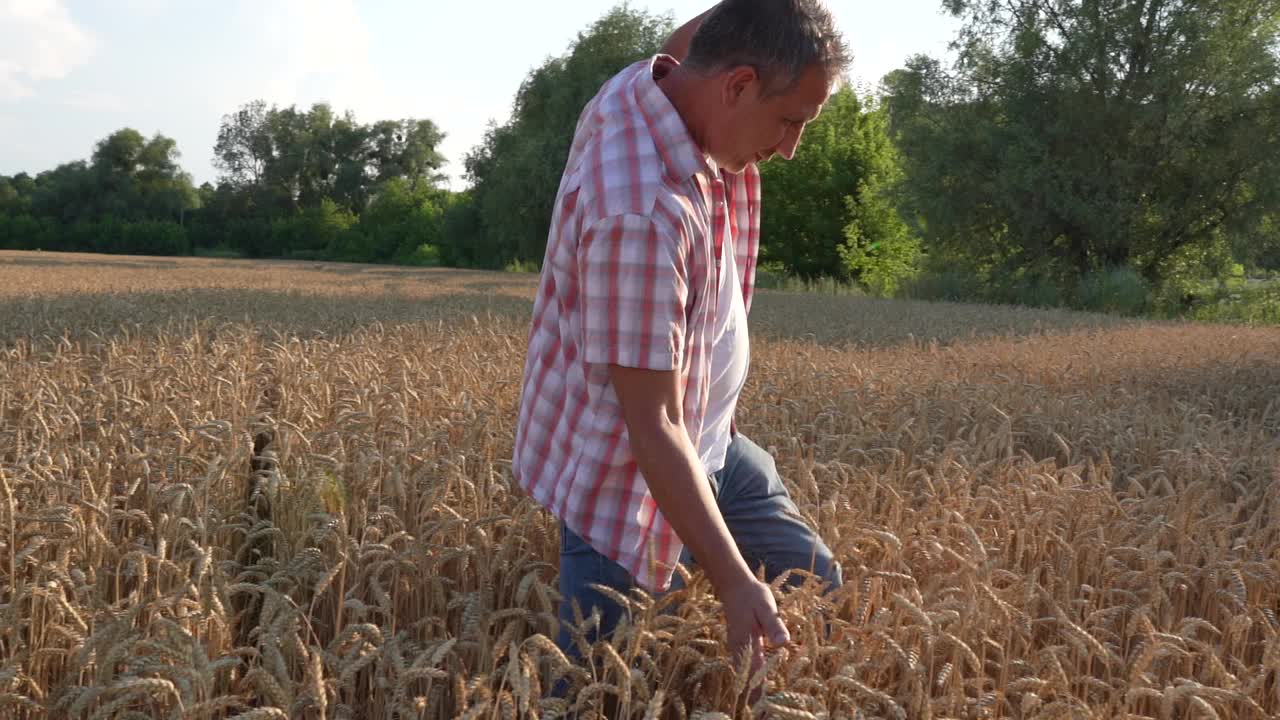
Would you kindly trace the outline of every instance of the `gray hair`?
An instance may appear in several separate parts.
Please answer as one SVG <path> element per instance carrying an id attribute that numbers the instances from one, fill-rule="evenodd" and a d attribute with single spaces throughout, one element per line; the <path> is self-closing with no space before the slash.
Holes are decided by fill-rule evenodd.
<path id="1" fill-rule="evenodd" d="M 693 38 L 684 64 L 694 71 L 715 72 L 744 65 L 754 67 L 769 96 L 784 93 L 793 87 L 807 68 L 815 64 L 821 65 L 836 82 L 840 82 L 850 62 L 850 54 L 829 10 L 821 0 L 724 0 L 713 8 L 700 25 Z"/>

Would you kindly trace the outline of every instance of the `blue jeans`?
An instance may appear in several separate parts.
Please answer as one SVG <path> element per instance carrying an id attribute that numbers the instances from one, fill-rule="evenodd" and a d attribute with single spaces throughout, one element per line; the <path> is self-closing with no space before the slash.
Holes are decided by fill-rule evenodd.
<path id="1" fill-rule="evenodd" d="M 764 567 L 766 579 L 770 582 L 788 569 L 808 570 L 826 581 L 829 592 L 843 583 L 841 568 L 828 548 L 810 527 L 798 517 L 797 510 L 777 472 L 774 460 L 766 451 L 740 433 L 735 433 L 729 445 L 724 468 L 710 477 L 717 505 L 740 551 L 751 568 Z M 589 644 L 612 633 L 625 611 L 615 602 L 589 585 L 598 584 L 628 595 L 637 585 L 629 572 L 597 551 L 562 524 L 559 589 L 563 599 L 559 609 L 560 631 L 556 643 L 571 658 L 581 656 L 568 627 L 574 624 L 573 602 L 579 605 L 583 618 L 589 618 L 594 608 L 599 608 L 601 619 L 599 629 L 588 632 L 586 639 Z M 694 560 L 686 546 L 680 562 L 692 567 Z M 805 578 L 794 573 L 788 581 L 790 585 L 800 584 Z M 672 590 L 682 586 L 678 573 L 673 580 Z"/>

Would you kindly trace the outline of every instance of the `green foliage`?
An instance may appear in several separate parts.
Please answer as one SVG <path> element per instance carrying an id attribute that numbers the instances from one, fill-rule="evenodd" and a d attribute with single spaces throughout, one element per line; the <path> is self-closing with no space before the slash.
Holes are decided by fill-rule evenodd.
<path id="1" fill-rule="evenodd" d="M 792 161 L 776 160 L 761 165 L 763 205 L 761 261 L 780 264 L 788 274 L 809 278 L 831 275 L 841 281 L 855 280 L 878 294 L 891 294 L 902 280 L 914 272 L 918 243 L 899 216 L 888 195 L 900 178 L 896 153 L 888 137 L 886 115 L 880 110 L 867 111 L 853 89 L 845 88 L 832 95 L 818 119 L 807 127 Z"/>
<path id="2" fill-rule="evenodd" d="M 1237 323 L 1255 325 L 1280 325 L 1280 279 L 1267 282 L 1257 281 L 1230 288 L 1222 287 L 1195 302 L 1186 315 L 1191 318 L 1203 321 Z"/>
<path id="3" fill-rule="evenodd" d="M 783 292 L 863 297 L 867 295 L 866 289 L 856 283 L 826 275 L 815 278 L 806 278 L 788 273 L 782 264 L 776 261 L 757 266 L 755 286 L 759 289 L 782 291 Z"/>
<path id="4" fill-rule="evenodd" d="M 1258 273 L 1273 272 L 1280 272 L 1280 212 L 1269 214 L 1249 233 L 1242 233 L 1234 238 L 1233 256 L 1240 259 L 1244 265 Z"/>
<path id="5" fill-rule="evenodd" d="M 1205 296 L 1211 293 L 1214 287 L 1224 285 L 1234 265 L 1229 244 L 1221 234 L 1216 234 L 1211 242 L 1181 247 L 1159 260 L 1160 281 L 1154 285 L 1151 301 L 1151 309 L 1160 315 L 1171 316 L 1184 315 L 1202 302 Z"/>
<path id="6" fill-rule="evenodd" d="M 215 147 L 215 165 L 224 172 L 223 183 L 246 195 L 246 200 L 260 212 L 290 214 L 329 199 L 354 212 L 360 212 L 383 184 L 396 178 L 408 181 L 411 186 L 435 184 L 444 161 L 437 148 L 444 136 L 432 121 L 420 119 L 386 120 L 367 125 L 359 124 L 350 112 L 338 117 L 327 103 L 317 103 L 304 112 L 293 106 L 281 108 L 256 100 L 223 117 Z"/>
<path id="7" fill-rule="evenodd" d="M 534 261 L 525 261 L 518 259 L 514 259 L 507 263 L 503 269 L 506 272 L 523 273 L 536 273 L 540 272 L 541 268 L 540 264 Z"/>
<path id="8" fill-rule="evenodd" d="M 190 249 L 185 229 L 176 223 L 165 221 L 145 220 L 125 224 L 120 235 L 120 246 L 118 250 L 123 253 L 147 255 L 187 255 Z"/>
<path id="9" fill-rule="evenodd" d="M 1275 215 L 1280 155 L 1280 75 L 1275 50 L 1280 31 L 1280 0 L 1227 0 L 1209 5 L 1189 0 L 1014 0 L 1006 4 L 980 0 L 949 0 L 947 7 L 964 21 L 956 64 L 949 72 L 933 59 L 918 57 L 884 79 L 893 133 L 904 158 L 904 203 L 930 251 L 943 250 L 986 279 L 1009 267 L 1045 267 L 1058 284 L 1105 267 L 1132 265 L 1149 281 L 1158 283 L 1174 271 L 1167 260 L 1182 252 L 1209 254 L 1226 237 L 1254 236 L 1267 214 Z"/>
<path id="10" fill-rule="evenodd" d="M 475 197 L 471 190 L 458 193 L 450 193 L 445 197 L 442 221 L 442 237 L 439 249 L 441 262 L 446 266 L 459 267 L 479 267 L 481 263 L 477 250 L 483 230 Z"/>
<path id="11" fill-rule="evenodd" d="M 245 257 L 242 253 L 227 245 L 217 245 L 213 246 L 194 246 L 192 250 L 192 255 L 197 257 L 227 259 L 239 259 Z"/>
<path id="12" fill-rule="evenodd" d="M 845 198 L 849 220 L 844 230 L 845 240 L 837 249 L 844 267 L 874 294 L 881 296 L 893 296 L 904 283 L 918 273 L 920 243 L 901 219 L 889 199 L 875 188 L 872 182 L 863 182 L 859 186 L 856 200 L 849 196 Z"/>
<path id="13" fill-rule="evenodd" d="M 1245 278 L 1280 270 L 1280 0 L 1224 0 L 1208 5 L 1190 0 L 947 0 L 945 6 L 964 22 L 953 67 L 919 56 L 885 78 L 881 101 L 841 89 L 807 129 L 794 159 L 763 164 L 764 223 L 757 283 L 760 288 L 1008 303 L 1257 322 L 1278 313 L 1274 286 Z M 173 139 L 122 128 L 93 145 L 90 156 L 34 175 L 0 176 L 0 248 L 247 257 L 285 257 L 538 271 L 563 165 L 581 109 L 619 69 L 656 51 L 672 31 L 673 20 L 622 5 L 610 9 L 566 50 L 529 72 L 515 97 L 510 121 L 492 127 L 464 162 L 472 188 L 452 193 L 439 187 L 443 133 L 428 119 L 386 119 L 363 124 L 321 102 L 304 109 L 251 102 L 223 118 L 214 150 L 221 179 L 194 188 Z"/>
<path id="14" fill-rule="evenodd" d="M 0 184 L 0 204 L 12 214 L 29 214 L 69 224 L 112 218 L 131 221 L 148 220 L 166 220 L 180 223 L 186 214 L 197 207 L 199 199 L 189 177 L 177 164 L 178 152 L 174 141 L 159 134 L 148 140 L 135 130 L 126 128 L 114 133 L 98 143 L 90 160 L 66 163 L 29 179 L 19 175 Z"/>
<path id="15" fill-rule="evenodd" d="M 327 198 L 320 201 L 319 205 L 303 209 L 298 215 L 288 218 L 278 218 L 272 222 L 272 243 L 281 256 L 303 259 L 319 259 L 332 256 L 332 249 L 341 245 L 346 239 L 357 222 L 356 216 L 348 209 Z"/>
<path id="16" fill-rule="evenodd" d="M 479 229 L 468 252 L 471 265 L 499 269 L 514 260 L 540 260 L 544 254 L 553 205 L 579 115 L 605 82 L 629 64 L 656 53 L 673 29 L 672 19 L 619 5 L 613 8 L 578 36 L 566 55 L 550 59 L 527 75 L 516 96 L 510 121 L 503 125 L 490 127 L 481 145 L 466 157 L 466 171 L 472 183 Z"/>
<path id="17" fill-rule="evenodd" d="M 25 174 L 0 179 L 0 248 L 147 254 L 185 254 L 191 246 L 182 222 L 199 208 L 200 199 L 188 174 L 183 172 L 177 162 L 179 155 L 174 140 L 158 134 L 148 139 L 132 128 L 124 128 L 97 142 L 90 159 L 66 163 L 32 177 Z"/>
<path id="18" fill-rule="evenodd" d="M 226 223 L 227 231 L 233 240 L 233 246 L 241 249 L 247 257 L 253 258 L 270 257 L 279 257 L 279 249 L 274 243 L 273 229 L 271 221 L 263 218 L 233 218 Z"/>
<path id="19" fill-rule="evenodd" d="M 24 209 L 19 204 L 19 200 L 21 196 L 13 180 L 4 176 L 0 176 L 0 214 L 17 214 Z"/>
<path id="20" fill-rule="evenodd" d="M 224 119 L 215 151 L 225 176 L 216 187 L 207 183 L 197 189 L 179 166 L 176 142 L 159 134 L 149 139 L 127 127 L 97 142 L 90 159 L 66 163 L 36 176 L 0 177 L 0 247 L 144 254 L 199 254 L 422 263 L 439 262 L 444 210 L 450 205 L 450 193 L 435 187 L 443 159 L 435 149 L 443 136 L 429 120 L 380 121 L 365 127 L 319 103 L 304 113 L 293 108 L 277 109 L 257 100 Z"/>
<path id="21" fill-rule="evenodd" d="M 936 301 L 956 302 L 978 300 L 983 296 L 983 286 L 978 276 L 971 272 L 955 268 L 927 268 L 903 283 L 899 290 L 899 296 L 910 299 Z"/>
<path id="22" fill-rule="evenodd" d="M 1057 281 L 1048 275 L 1032 272 L 1018 273 L 1007 281 L 990 287 L 990 297 L 998 302 L 1036 308 L 1060 307 L 1066 304 L 1065 294 Z"/>
<path id="23" fill-rule="evenodd" d="M 765 289 L 780 289 L 789 278 L 787 274 L 785 265 L 777 261 L 758 263 L 755 276 L 755 287 Z"/>
<path id="24" fill-rule="evenodd" d="M 399 264 L 422 265 L 436 265 L 441 263 L 442 255 L 440 248 L 444 241 L 445 213 L 451 202 L 449 193 L 424 185 L 415 185 L 397 177 L 384 184 L 367 209 L 361 214 L 357 223 L 347 225 L 327 244 L 329 256 L 341 260 L 357 262 L 391 261 Z"/>
<path id="25" fill-rule="evenodd" d="M 0 249 L 60 251 L 84 251 L 119 254 L 158 255 L 184 255 L 191 251 L 186 229 L 176 223 L 165 220 L 124 221 L 110 217 L 99 220 L 81 220 L 68 224 L 27 214 L 9 215 L 0 214 Z"/>
<path id="26" fill-rule="evenodd" d="M 41 249 L 52 245 L 52 237 L 56 230 L 56 226 L 53 222 L 33 217 L 28 213 L 18 215 L 0 215 L 0 249 L 23 250 Z"/>
<path id="27" fill-rule="evenodd" d="M 441 265 L 441 254 L 439 249 L 436 245 L 426 244 L 425 243 L 420 245 L 411 253 L 407 255 L 402 255 L 397 258 L 398 265 L 400 264 L 423 267 L 435 267 Z"/>
<path id="28" fill-rule="evenodd" d="M 329 105 L 319 102 L 304 112 L 295 107 L 279 108 L 258 100 L 224 117 L 215 147 L 216 165 L 225 173 L 219 185 L 200 188 L 210 228 L 199 231 L 196 247 L 224 247 L 254 257 L 328 258 L 359 262 L 430 262 L 432 255 L 420 246 L 438 244 L 445 192 L 436 187 L 444 160 L 437 149 L 444 136 L 432 121 L 419 119 L 385 120 L 362 126 L 349 112 L 338 117 Z"/>
<path id="29" fill-rule="evenodd" d="M 1105 268 L 1087 273 L 1080 280 L 1078 292 L 1078 303 L 1082 309 L 1100 312 L 1125 315 L 1140 315 L 1147 312 L 1151 293 L 1149 284 L 1145 278 L 1133 268 L 1125 266 Z"/>

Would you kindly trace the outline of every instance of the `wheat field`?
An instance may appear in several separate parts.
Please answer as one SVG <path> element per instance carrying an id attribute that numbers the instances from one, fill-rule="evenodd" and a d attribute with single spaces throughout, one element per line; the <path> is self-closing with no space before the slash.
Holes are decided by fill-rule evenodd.
<path id="1" fill-rule="evenodd" d="M 773 453 L 795 499 L 843 563 L 847 586 L 827 597 L 806 586 L 777 596 L 794 642 L 771 650 L 761 673 L 742 672 L 725 654 L 715 597 L 695 572 L 676 609 L 631 596 L 636 620 L 589 651 L 594 662 L 571 666 L 555 647 L 558 524 L 509 485 L 509 455 L 535 277 L 333 264 L 0 253 L 0 718 L 464 718 L 599 717 L 652 718 L 1270 718 L 1280 707 L 1280 329 L 1132 322 L 1069 313 L 761 292 L 752 313 L 753 359 L 738 424 Z M 545 695 L 564 676 L 574 689 L 567 701 Z"/>

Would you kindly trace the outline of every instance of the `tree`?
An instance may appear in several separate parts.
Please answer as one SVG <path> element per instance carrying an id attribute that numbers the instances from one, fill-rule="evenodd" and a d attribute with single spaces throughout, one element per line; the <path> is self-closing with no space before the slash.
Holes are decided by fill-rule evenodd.
<path id="1" fill-rule="evenodd" d="M 98 142 L 89 160 L 72 161 L 37 175 L 26 191 L 32 213 L 64 223 L 95 222 L 110 218 L 128 221 L 156 220 L 182 224 L 188 211 L 198 206 L 199 200 L 190 177 L 178 164 L 179 153 L 174 140 L 158 133 L 148 140 L 134 128 L 123 128 Z"/>
<path id="2" fill-rule="evenodd" d="M 397 121 L 379 121 L 369 128 L 370 139 L 369 156 L 374 168 L 374 182 L 381 184 L 396 179 L 407 180 L 413 188 L 421 184 L 434 185 L 444 179 L 438 170 L 444 165 L 444 158 L 436 149 L 445 136 L 432 121 L 408 119 Z"/>
<path id="3" fill-rule="evenodd" d="M 442 224 L 447 192 L 424 184 L 414 185 L 413 180 L 397 177 L 384 183 L 369 205 L 360 215 L 358 232 L 340 238 L 341 246 L 334 249 L 334 256 L 339 259 L 362 262 L 391 261 L 409 262 L 424 245 L 438 248 L 442 241 Z"/>
<path id="4" fill-rule="evenodd" d="M 43 171 L 36 175 L 30 194 L 30 208 L 33 215 L 65 223 L 95 219 L 106 213 L 114 203 L 127 202 L 120 189 L 99 185 L 96 174 L 86 161 L 79 160 L 59 165 L 52 170 Z"/>
<path id="5" fill-rule="evenodd" d="M 674 29 L 670 16 L 656 16 L 621 5 L 614 8 L 578 36 L 566 55 L 550 59 L 527 75 L 516 96 L 511 117 L 507 124 L 490 126 L 481 145 L 467 156 L 465 165 L 482 227 L 471 251 L 481 265 L 500 268 L 512 260 L 540 261 L 544 254 L 554 201 L 580 112 L 608 79 L 630 63 L 655 53 Z"/>
<path id="6" fill-rule="evenodd" d="M 1209 249 L 1257 226 L 1269 209 L 1258 188 L 1275 185 L 1280 158 L 1280 69 L 1275 51 L 1280 34 L 1280 0 L 946 0 L 945 6 L 965 23 L 957 39 L 958 57 L 950 72 L 935 60 L 919 56 L 884 79 L 894 137 L 904 157 L 906 205 L 930 252 L 955 260 L 988 277 L 1037 274 L 1063 282 L 1091 270 L 1132 264 L 1151 282 L 1175 273 L 1178 259 L 1212 255 Z"/>
<path id="7" fill-rule="evenodd" d="M 441 178 L 439 170 L 445 160 L 436 148 L 445 136 L 432 121 L 424 119 L 386 120 L 367 126 L 358 123 L 350 111 L 338 117 L 327 103 L 316 103 L 304 112 L 293 106 L 278 108 L 257 100 L 224 117 L 215 146 L 215 164 L 223 173 L 221 180 L 250 198 L 249 206 L 264 216 L 295 214 L 306 208 L 318 207 L 323 200 L 331 200 L 358 214 L 383 184 L 394 179 L 405 179 L 415 184 L 435 185 Z"/>
<path id="8" fill-rule="evenodd" d="M 267 164 L 273 155 L 272 140 L 267 125 L 267 106 L 264 100 L 254 100 L 233 113 L 223 116 L 215 145 L 214 166 L 223 172 L 222 180 L 233 187 L 242 188 L 259 184 L 263 178 Z"/>
<path id="9" fill-rule="evenodd" d="M 846 87 L 831 96 L 818 119 L 806 128 L 794 159 L 769 161 L 762 165 L 762 263 L 779 263 L 788 273 L 808 278 L 828 276 L 859 281 L 879 291 L 890 291 L 899 279 L 912 271 L 917 244 L 887 197 L 898 178 L 898 159 L 887 134 L 885 114 L 879 110 L 867 112 L 854 90 Z"/>
<path id="10" fill-rule="evenodd" d="M 0 176 L 0 213 L 8 214 L 10 213 L 15 214 L 19 200 L 19 195 L 17 187 L 10 177 Z"/>

